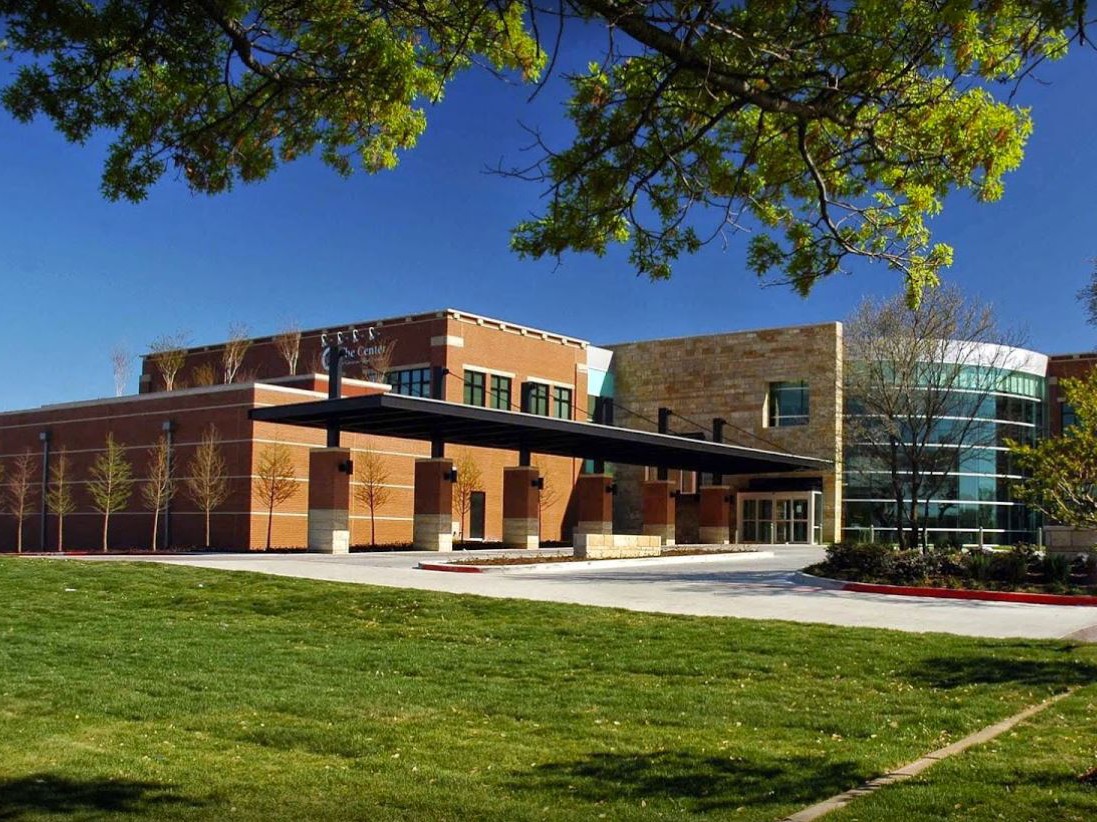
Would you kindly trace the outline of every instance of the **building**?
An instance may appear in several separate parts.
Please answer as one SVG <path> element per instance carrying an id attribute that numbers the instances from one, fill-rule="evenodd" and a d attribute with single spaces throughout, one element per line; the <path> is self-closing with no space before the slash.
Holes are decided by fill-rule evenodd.
<path id="1" fill-rule="evenodd" d="M 277 443 L 290 449 L 301 491 L 273 511 L 272 546 L 306 547 L 328 480 L 317 480 L 315 461 L 330 440 L 322 423 L 291 411 L 298 406 L 322 407 L 330 388 L 323 361 L 325 336 L 344 332 L 350 361 L 345 364 L 340 396 L 356 399 L 360 412 L 337 438 L 344 455 L 328 468 L 344 474 L 349 543 L 405 545 L 421 539 L 420 468 L 433 460 L 454 460 L 481 475 L 460 506 L 436 513 L 439 530 L 493 543 L 532 531 L 543 540 L 570 540 L 597 519 L 615 533 L 654 533 L 679 542 L 718 541 L 820 543 L 862 533 L 866 508 L 845 461 L 842 326 L 834 323 L 595 346 L 586 340 L 449 309 L 357 324 L 357 341 L 345 326 L 302 332 L 295 370 L 280 352 L 278 337 L 251 339 L 232 383 L 223 384 L 225 344 L 185 349 L 169 392 L 157 358 L 145 356 L 137 395 L 0 413 L 0 460 L 9 467 L 19 454 L 33 454 L 38 489 L 50 483 L 41 466 L 53 466 L 62 450 L 67 455 L 78 509 L 65 520 L 66 547 L 97 547 L 104 518 L 90 504 L 86 479 L 110 432 L 124 444 L 136 477 L 146 476 L 150 450 L 161 436 L 171 438 L 175 475 L 183 481 L 196 446 L 213 425 L 219 436 L 231 495 L 211 515 L 211 545 L 237 548 L 265 546 L 268 518 L 253 483 L 261 456 Z M 1008 498 L 1011 475 L 1000 445 L 992 446 L 979 470 L 961 472 L 955 492 L 956 518 L 942 505 L 935 528 L 973 542 L 981 524 L 988 542 L 1032 538 L 1036 520 Z M 1043 434 L 1048 379 L 1062 365 L 1056 359 L 1005 377 L 988 421 L 1009 433 Z M 467 408 L 464 431 L 446 445 L 424 433 L 429 413 L 413 426 L 368 427 L 362 413 L 395 415 L 399 402 L 372 398 L 411 397 L 454 431 L 457 408 Z M 181 486 L 158 542 L 180 547 L 203 545 L 205 517 Z M 152 516 L 136 491 L 125 510 L 111 516 L 111 547 L 145 547 L 151 543 Z M 56 518 L 37 505 L 24 527 L 25 549 L 56 548 Z M 360 498 L 368 464 L 381 474 L 389 499 L 372 513 Z M 0 517 L 0 549 L 14 544 L 14 517 Z M 473 424 L 510 432 L 490 442 L 467 435 Z M 514 495 L 518 477 L 525 488 L 520 517 L 504 503 Z M 598 514 L 590 514 L 583 488 L 597 485 Z M 629 436 L 607 436 L 603 423 L 611 423 Z M 625 455 L 621 461 L 594 459 L 595 453 Z"/>

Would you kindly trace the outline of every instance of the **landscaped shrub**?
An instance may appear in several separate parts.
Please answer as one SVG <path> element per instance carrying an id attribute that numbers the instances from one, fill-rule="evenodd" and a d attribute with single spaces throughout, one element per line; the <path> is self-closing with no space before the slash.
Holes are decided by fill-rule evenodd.
<path id="1" fill-rule="evenodd" d="M 1069 556 L 1059 553 L 1047 553 L 1042 562 L 1044 578 L 1046 583 L 1066 586 L 1071 582 L 1072 563 Z"/>
<path id="2" fill-rule="evenodd" d="M 990 575 L 993 579 L 1015 585 L 1019 585 L 1028 581 L 1030 573 L 1039 563 L 1039 557 L 1035 546 L 1024 544 L 1019 544 L 1004 552 L 995 554 L 990 564 Z"/>
<path id="3" fill-rule="evenodd" d="M 975 549 L 967 555 L 964 570 L 969 578 L 978 582 L 984 583 L 990 579 L 992 562 L 990 553 L 981 549 Z"/>
<path id="4" fill-rule="evenodd" d="M 859 578 L 877 577 L 885 574 L 889 568 L 896 552 L 888 545 L 877 543 L 838 542 L 828 547 L 826 564 L 834 571 L 847 571 Z"/>
<path id="5" fill-rule="evenodd" d="M 1085 580 L 1087 585 L 1097 585 L 1097 548 L 1089 550 L 1085 558 Z"/>
<path id="6" fill-rule="evenodd" d="M 890 564 L 890 578 L 898 584 L 921 584 L 927 581 L 939 571 L 940 564 L 938 555 L 934 553 L 924 553 L 919 550 L 911 550 L 894 552 Z"/>

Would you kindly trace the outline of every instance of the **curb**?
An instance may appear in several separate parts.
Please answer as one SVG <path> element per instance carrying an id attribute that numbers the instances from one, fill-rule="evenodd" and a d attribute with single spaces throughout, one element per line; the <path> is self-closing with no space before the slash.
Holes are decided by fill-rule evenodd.
<path id="1" fill-rule="evenodd" d="M 1083 595 L 1066 595 L 1042 593 L 986 591 L 909 586 L 900 586 L 855 582 L 845 582 L 842 587 L 844 591 L 918 597 L 1005 602 L 1027 604 L 1073 606 L 1097 606 L 1097 596 Z"/>
<path id="2" fill-rule="evenodd" d="M 631 567 L 649 567 L 655 565 L 688 564 L 698 564 L 710 562 L 773 558 L 773 551 L 740 551 L 738 552 L 713 552 L 709 554 L 696 555 L 562 562 L 480 566 L 474 565 L 459 565 L 452 563 L 420 563 L 416 566 L 419 570 L 467 573 L 508 574 L 565 572 L 579 570 L 612 570 Z"/>

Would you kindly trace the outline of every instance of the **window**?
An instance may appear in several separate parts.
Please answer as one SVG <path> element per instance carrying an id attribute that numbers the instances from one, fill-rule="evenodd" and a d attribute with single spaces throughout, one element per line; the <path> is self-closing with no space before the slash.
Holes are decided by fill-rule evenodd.
<path id="1" fill-rule="evenodd" d="M 768 401 L 768 426 L 773 427 L 780 427 L 802 425 L 807 425 L 809 417 L 809 392 L 806 380 L 794 382 L 778 382 L 770 383 Z"/>
<path id="2" fill-rule="evenodd" d="M 495 375 L 490 376 L 490 407 L 498 409 L 509 410 L 511 407 L 511 396 L 512 382 L 510 377 Z"/>
<path id="3" fill-rule="evenodd" d="M 1078 424 L 1077 414 L 1075 408 L 1067 402 L 1063 402 L 1061 406 L 1061 430 L 1065 433 L 1069 428 Z"/>
<path id="4" fill-rule="evenodd" d="M 464 375 L 464 404 L 483 407 L 485 404 L 485 393 L 486 375 L 481 372 L 465 370 Z"/>
<path id="5" fill-rule="evenodd" d="M 429 368 L 416 368 L 389 372 L 386 380 L 392 387 L 394 393 L 420 397 L 431 397 L 431 376 Z"/>
<path id="6" fill-rule="evenodd" d="M 554 387 L 553 391 L 554 409 L 554 416 L 563 419 L 572 419 L 572 389 L 561 387 Z"/>
<path id="7" fill-rule="evenodd" d="M 548 416 L 549 412 L 549 385 L 533 382 L 525 382 L 523 386 L 523 411 L 537 415 Z"/>

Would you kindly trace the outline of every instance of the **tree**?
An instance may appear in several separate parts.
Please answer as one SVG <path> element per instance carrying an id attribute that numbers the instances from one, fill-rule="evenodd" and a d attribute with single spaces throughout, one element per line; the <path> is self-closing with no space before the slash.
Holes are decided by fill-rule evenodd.
<path id="1" fill-rule="evenodd" d="M 296 375 L 297 365 L 300 352 L 301 336 L 301 331 L 297 324 L 292 322 L 286 324 L 283 328 L 274 338 L 274 344 L 279 354 L 285 360 L 289 376 Z"/>
<path id="2" fill-rule="evenodd" d="M 901 547 L 911 548 L 924 542 L 928 505 L 976 452 L 996 445 L 997 425 L 985 421 L 998 418 L 989 395 L 999 388 L 1004 372 L 1023 362 L 1011 336 L 999 330 L 991 307 L 967 299 L 952 286 L 927 291 L 925 299 L 914 309 L 901 296 L 882 301 L 866 299 L 844 326 L 844 396 L 846 409 L 844 440 L 847 445 L 845 472 L 858 478 L 862 491 L 879 501 L 875 513 L 879 525 L 896 529 Z"/>
<path id="3" fill-rule="evenodd" d="M 97 455 L 90 470 L 90 478 L 87 484 L 87 489 L 92 501 L 92 507 L 103 515 L 102 542 L 102 550 L 105 554 L 108 549 L 109 520 L 112 514 L 124 510 L 129 502 L 133 487 L 132 466 L 125 456 L 125 446 L 114 439 L 113 433 L 108 433 L 106 441 L 106 449 Z"/>
<path id="4" fill-rule="evenodd" d="M 383 457 L 368 446 L 356 460 L 356 472 L 358 484 L 355 490 L 355 498 L 368 509 L 370 514 L 371 536 L 371 547 L 376 546 L 375 516 L 377 511 L 389 502 L 391 497 L 391 489 L 387 484 L 390 476 Z"/>
<path id="5" fill-rule="evenodd" d="M 190 372 L 190 385 L 196 387 L 205 387 L 212 386 L 217 384 L 217 375 L 213 366 L 209 362 L 204 362 L 194 367 Z"/>
<path id="6" fill-rule="evenodd" d="M 454 487 L 454 494 L 459 516 L 459 537 L 462 542 L 465 537 L 465 522 L 471 508 L 471 498 L 474 491 L 482 489 L 483 483 L 482 472 L 471 453 L 467 450 L 462 452 L 454 461 L 454 467 L 458 473 Z"/>
<path id="7" fill-rule="evenodd" d="M 379 337 L 367 343 L 368 354 L 361 362 L 362 375 L 363 379 L 376 382 L 385 382 L 390 372 L 397 341 L 391 338 Z"/>
<path id="8" fill-rule="evenodd" d="M 129 350 L 120 345 L 112 349 L 110 356 L 114 380 L 115 396 L 122 396 L 132 375 L 133 367 L 133 357 Z"/>
<path id="9" fill-rule="evenodd" d="M 222 353 L 223 381 L 226 385 L 234 382 L 245 355 L 251 344 L 247 325 L 240 323 L 233 323 L 229 329 L 229 339 L 225 344 Z"/>
<path id="10" fill-rule="evenodd" d="M 1060 436 L 1041 439 L 1033 443 L 1008 442 L 1014 461 L 1014 467 L 1026 476 L 1013 487 L 1014 496 L 1057 523 L 1078 528 L 1097 528 L 1097 370 L 1092 370 L 1084 379 L 1064 378 L 1060 383 L 1060 389 L 1065 401 L 1075 409 L 1077 424 L 1068 427 Z"/>
<path id="11" fill-rule="evenodd" d="M 300 488 L 296 478 L 293 459 L 289 448 L 284 443 L 273 443 L 263 448 L 259 456 L 254 483 L 256 495 L 268 511 L 268 519 L 265 549 L 271 549 L 273 515 L 276 507 L 294 497 Z"/>
<path id="12" fill-rule="evenodd" d="M 8 512 L 15 518 L 17 530 L 16 545 L 17 552 L 22 553 L 23 547 L 23 529 L 25 521 L 34 511 L 35 486 L 33 479 L 36 459 L 30 450 L 26 449 L 23 453 L 14 458 L 6 480 L 4 501 Z"/>
<path id="13" fill-rule="evenodd" d="M 166 511 L 177 490 L 176 484 L 172 473 L 172 451 L 166 436 L 161 435 L 154 446 L 147 450 L 148 463 L 147 476 L 141 488 L 142 501 L 147 509 L 153 512 L 153 521 L 151 537 L 151 549 L 154 553 L 157 549 L 160 517 L 161 513 Z"/>
<path id="14" fill-rule="evenodd" d="M 154 340 L 150 345 L 150 353 L 149 358 L 161 377 L 165 391 L 174 390 L 176 377 L 186 361 L 186 348 L 187 340 L 186 335 L 180 332 L 172 335 L 164 335 Z"/>
<path id="15" fill-rule="evenodd" d="M 53 513 L 57 519 L 57 552 L 63 551 L 64 533 L 64 518 L 68 515 L 75 512 L 77 506 L 72 492 L 70 475 L 70 463 L 66 449 L 61 449 L 54 458 L 50 471 L 50 480 L 46 497 L 47 510 Z"/>
<path id="16" fill-rule="evenodd" d="M 212 511 L 224 503 L 228 496 L 229 486 L 225 460 L 221 452 L 219 433 L 214 425 L 210 423 L 187 465 L 187 477 L 185 483 L 187 495 L 204 514 L 205 520 L 205 546 L 210 548 L 210 523 Z"/>
<path id="17" fill-rule="evenodd" d="M 546 511 L 554 507 L 559 499 L 559 495 L 553 484 L 548 479 L 544 465 L 538 462 L 534 462 L 533 465 L 537 469 L 542 482 L 539 492 L 538 505 L 538 534 L 543 537 L 543 516 Z"/>
<path id="18" fill-rule="evenodd" d="M 665 278 L 678 257 L 749 227 L 748 265 L 761 276 L 776 272 L 805 294 L 818 279 L 843 270 L 850 258 L 878 259 L 905 277 L 912 303 L 951 261 L 951 248 L 933 242 L 925 219 L 939 211 L 949 191 L 966 190 L 985 202 L 1002 196 L 1004 175 L 1019 165 L 1032 124 L 1028 110 L 1012 102 L 1011 92 L 1042 61 L 1064 55 L 1073 39 L 1084 43 L 1089 4 L 1084 0 L 982 0 L 912 3 L 904 1 L 645 3 L 622 0 L 562 0 L 553 8 L 510 0 L 376 0 L 351 4 L 234 2 L 171 4 L 142 0 L 103 4 L 2 0 L 0 21 L 20 67 L 2 102 L 22 122 L 44 113 L 68 139 L 82 144 L 98 129 L 112 135 L 101 184 L 106 197 L 138 201 L 163 174 L 175 172 L 195 191 L 215 194 L 268 176 L 278 165 L 315 152 L 340 174 L 391 168 L 426 128 L 426 109 L 460 70 L 475 63 L 526 81 L 538 81 L 568 32 L 599 24 L 611 33 L 604 48 L 591 52 L 588 71 L 569 75 L 572 145 L 549 146 L 534 132 L 538 156 L 525 168 L 502 170 L 549 186 L 544 213 L 515 227 L 513 246 L 522 256 L 557 256 L 569 250 L 603 254 L 611 243 L 627 243 L 637 272 Z"/>

